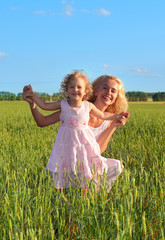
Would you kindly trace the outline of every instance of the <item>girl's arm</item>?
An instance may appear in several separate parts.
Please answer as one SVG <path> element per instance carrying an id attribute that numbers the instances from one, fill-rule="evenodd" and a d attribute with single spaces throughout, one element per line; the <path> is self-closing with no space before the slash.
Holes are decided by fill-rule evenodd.
<path id="1" fill-rule="evenodd" d="M 61 108 L 61 101 L 52 102 L 48 103 L 46 102 L 37 95 L 38 94 L 32 93 L 31 97 L 32 97 L 33 100 L 41 109 L 46 110 L 51 110 L 49 111 L 53 110 L 57 110 Z"/>
<path id="2" fill-rule="evenodd" d="M 45 116 L 39 112 L 39 111 L 36 106 L 36 105 L 29 95 L 29 92 L 28 91 L 24 91 L 22 95 L 23 99 L 29 103 L 32 114 L 34 119 L 39 127 L 43 127 L 56 123 L 60 120 L 60 111 L 58 111 L 50 115 L 46 116 Z"/>
<path id="3" fill-rule="evenodd" d="M 24 85 L 23 91 L 24 97 L 23 95 L 24 100 L 26 100 L 28 102 L 33 102 L 30 100 L 33 100 L 41 109 L 46 110 L 57 110 L 61 108 L 61 101 L 54 102 L 48 103 L 46 102 L 42 99 L 36 94 L 34 93 L 31 85 L 30 84 L 25 86 Z"/>
<path id="4" fill-rule="evenodd" d="M 93 111 L 91 112 L 97 117 L 104 120 L 113 120 L 118 119 L 123 117 L 127 117 L 127 114 L 129 113 L 124 113 L 124 112 L 120 114 L 114 114 L 107 112 L 103 112 L 101 111 L 97 108 L 96 107 L 93 103 L 89 102 L 89 111 Z"/>

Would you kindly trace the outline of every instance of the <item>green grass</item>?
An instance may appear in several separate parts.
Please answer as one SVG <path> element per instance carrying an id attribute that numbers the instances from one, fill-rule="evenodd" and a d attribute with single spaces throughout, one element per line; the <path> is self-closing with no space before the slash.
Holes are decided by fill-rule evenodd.
<path id="1" fill-rule="evenodd" d="M 110 142 L 104 156 L 119 159 L 123 162 L 124 166 L 123 172 L 118 179 L 109 194 L 103 184 L 98 192 L 91 188 L 85 195 L 82 189 L 78 190 L 70 188 L 65 195 L 54 188 L 50 175 L 45 169 L 47 163 L 51 152 L 58 129 L 59 124 L 50 126 L 42 129 L 37 127 L 32 117 L 27 103 L 23 102 L 0 102 L 0 204 L 0 239 L 4 240 L 13 239 L 61 239 L 104 239 L 165 239 L 165 217 L 164 208 L 165 186 L 165 104 L 130 104 L 129 109 L 131 116 L 125 127 L 117 129 Z"/>

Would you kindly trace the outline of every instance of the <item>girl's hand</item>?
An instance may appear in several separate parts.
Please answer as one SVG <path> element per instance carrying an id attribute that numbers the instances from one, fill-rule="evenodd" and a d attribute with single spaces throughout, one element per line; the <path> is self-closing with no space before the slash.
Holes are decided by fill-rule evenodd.
<path id="1" fill-rule="evenodd" d="M 113 120 L 112 125 L 115 127 L 120 127 L 125 125 L 128 118 L 129 118 L 130 114 L 127 112 L 122 112 L 121 115 L 122 116 L 117 119 Z"/>
<path id="2" fill-rule="evenodd" d="M 112 125 L 115 127 L 120 127 L 125 125 L 127 120 L 124 116 L 123 118 L 115 120 L 113 120 Z"/>
<path id="3" fill-rule="evenodd" d="M 23 99 L 29 103 L 33 103 L 33 98 L 32 100 L 33 92 L 29 91 L 26 90 L 26 91 L 22 93 L 22 95 Z"/>
<path id="4" fill-rule="evenodd" d="M 120 113 L 121 116 L 126 118 L 127 119 L 129 118 L 130 114 L 127 112 L 124 112 Z"/>
<path id="5" fill-rule="evenodd" d="M 25 86 L 24 85 L 23 92 L 22 96 L 24 100 L 31 104 L 33 103 L 32 96 L 33 92 L 34 93 L 31 85 L 30 84 Z"/>

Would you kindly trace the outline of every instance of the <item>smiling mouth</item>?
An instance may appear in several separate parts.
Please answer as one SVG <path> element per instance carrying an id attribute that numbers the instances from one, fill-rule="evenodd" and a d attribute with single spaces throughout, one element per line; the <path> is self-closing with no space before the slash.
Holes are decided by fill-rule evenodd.
<path id="1" fill-rule="evenodd" d="M 113 100 L 111 98 L 107 96 L 103 96 L 104 99 L 107 100 Z"/>

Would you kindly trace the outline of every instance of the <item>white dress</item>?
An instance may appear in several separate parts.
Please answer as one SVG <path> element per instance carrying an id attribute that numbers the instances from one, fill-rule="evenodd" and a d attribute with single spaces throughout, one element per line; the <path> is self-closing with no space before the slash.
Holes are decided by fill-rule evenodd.
<path id="1" fill-rule="evenodd" d="M 68 188 L 70 184 L 76 187 L 86 187 L 89 182 L 94 182 L 99 185 L 100 177 L 105 171 L 106 175 L 106 180 L 108 189 L 110 189 L 112 182 L 114 182 L 119 174 L 122 172 L 120 162 L 121 161 L 113 159 L 105 158 L 100 155 L 100 149 L 95 137 L 88 125 L 89 117 L 89 102 L 83 101 L 81 106 L 77 108 L 73 108 L 69 106 L 67 100 L 61 100 L 61 113 L 60 115 L 61 125 L 57 134 L 55 144 L 54 144 L 50 158 L 46 168 L 53 174 L 54 179 L 54 183 L 57 188 Z"/>

